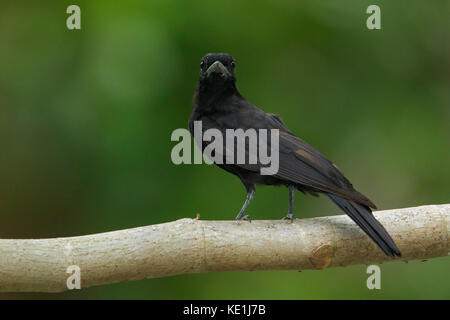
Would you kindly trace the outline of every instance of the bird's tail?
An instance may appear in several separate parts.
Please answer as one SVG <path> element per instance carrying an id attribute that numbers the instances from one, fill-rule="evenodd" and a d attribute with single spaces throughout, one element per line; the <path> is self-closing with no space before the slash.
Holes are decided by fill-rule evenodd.
<path id="1" fill-rule="evenodd" d="M 390 236 L 380 222 L 378 222 L 372 213 L 370 208 L 368 207 L 332 194 L 327 193 L 328 197 L 345 212 L 346 212 L 355 223 L 376 243 L 385 254 L 393 258 L 396 256 L 402 256 L 398 248 Z"/>

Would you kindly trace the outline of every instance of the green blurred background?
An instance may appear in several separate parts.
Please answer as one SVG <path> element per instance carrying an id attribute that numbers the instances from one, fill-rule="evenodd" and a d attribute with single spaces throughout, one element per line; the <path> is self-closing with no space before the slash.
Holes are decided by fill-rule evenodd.
<path id="1" fill-rule="evenodd" d="M 159 223 L 200 214 L 202 219 L 234 219 L 245 198 L 245 190 L 238 179 L 213 166 L 201 165 L 173 165 L 170 159 L 172 130 L 187 126 L 199 72 L 200 59 L 206 52 L 228 52 L 235 57 L 239 91 L 250 101 L 266 111 L 279 114 L 291 130 L 316 147 L 336 163 L 359 190 L 370 197 L 382 209 L 448 203 L 450 198 L 450 1 L 242 1 L 174 1 L 166 0 L 110 2 L 112 1 L 52 1 L 26 2 L 2 1 L 0 15 L 0 238 L 35 238 L 83 235 Z M 424 262 L 382 264 L 382 290 L 369 291 L 366 287 L 366 265 L 317 271 L 239 272 L 187 275 L 110 285 L 59 294 L 1 294 L 0 298 L 57 298 L 212 299 L 426 298 L 450 298 L 449 258 L 439 258 Z M 285 188 L 259 187 L 248 212 L 254 219 L 279 219 L 287 212 L 288 194 Z M 294 212 L 298 218 L 342 213 L 329 201 L 296 193 Z M 66 27 L 66 7 L 77 3 L 81 8 L 81 30 L 70 31 Z M 381 6 L 382 30 L 368 30 L 366 9 L 371 3 Z"/>

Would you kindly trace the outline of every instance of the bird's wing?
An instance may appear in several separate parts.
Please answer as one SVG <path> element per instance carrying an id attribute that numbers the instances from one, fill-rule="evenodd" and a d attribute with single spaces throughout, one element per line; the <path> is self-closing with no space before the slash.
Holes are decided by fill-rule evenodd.
<path id="1" fill-rule="evenodd" d="M 356 202 L 375 208 L 375 205 L 366 197 L 354 189 L 351 183 L 345 177 L 336 166 L 317 150 L 309 144 L 295 136 L 284 124 L 278 115 L 263 113 L 252 113 L 252 118 L 244 114 L 239 117 L 239 122 L 244 128 L 267 129 L 279 129 L 279 170 L 274 176 L 280 179 L 310 187 L 325 192 L 331 193 Z M 236 164 L 248 170 L 255 171 L 260 169 L 263 165 L 258 165 Z"/>

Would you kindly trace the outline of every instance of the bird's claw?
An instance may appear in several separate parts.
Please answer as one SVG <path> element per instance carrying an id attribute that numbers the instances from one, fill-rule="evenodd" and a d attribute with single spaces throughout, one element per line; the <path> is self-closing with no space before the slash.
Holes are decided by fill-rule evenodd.
<path id="1" fill-rule="evenodd" d="M 251 222 L 251 217 L 248 215 L 246 215 L 242 217 L 241 220 L 245 220 L 246 221 Z"/>
<path id="2" fill-rule="evenodd" d="M 293 224 L 294 218 L 294 217 L 293 213 L 289 213 L 282 219 L 285 220 L 289 220 L 291 224 L 292 222 Z"/>

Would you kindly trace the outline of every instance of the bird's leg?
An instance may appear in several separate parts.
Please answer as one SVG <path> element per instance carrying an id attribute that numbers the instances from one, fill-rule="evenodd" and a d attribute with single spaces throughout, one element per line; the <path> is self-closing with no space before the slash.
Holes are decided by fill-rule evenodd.
<path id="1" fill-rule="evenodd" d="M 291 185 L 288 186 L 289 192 L 289 210 L 287 214 L 283 219 L 288 220 L 292 223 L 294 219 L 293 210 L 293 200 L 294 196 L 295 186 Z"/>
<path id="2" fill-rule="evenodd" d="M 252 188 L 248 190 L 248 191 L 246 200 L 242 208 L 239 213 L 236 217 L 236 220 L 246 220 L 251 221 L 250 217 L 247 215 L 244 216 L 244 213 L 246 209 L 253 197 L 256 189 Z"/>

